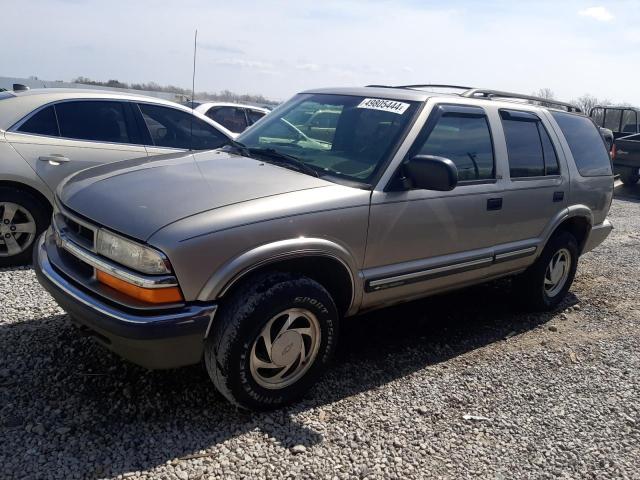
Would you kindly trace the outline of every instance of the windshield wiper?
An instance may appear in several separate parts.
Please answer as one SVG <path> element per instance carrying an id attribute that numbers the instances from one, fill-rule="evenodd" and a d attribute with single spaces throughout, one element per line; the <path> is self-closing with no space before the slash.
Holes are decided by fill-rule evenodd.
<path id="1" fill-rule="evenodd" d="M 235 150 L 241 155 L 247 157 L 251 157 L 251 155 L 250 151 L 248 147 L 242 143 L 232 139 L 230 139 L 230 142 L 228 146 L 233 148 Z"/>
<path id="2" fill-rule="evenodd" d="M 275 161 L 272 163 L 281 164 L 284 166 L 289 166 L 300 172 L 305 173 L 320 178 L 320 174 L 313 168 L 294 156 L 282 153 L 274 149 L 270 148 L 245 147 L 250 154 L 255 154 L 267 157 Z"/>

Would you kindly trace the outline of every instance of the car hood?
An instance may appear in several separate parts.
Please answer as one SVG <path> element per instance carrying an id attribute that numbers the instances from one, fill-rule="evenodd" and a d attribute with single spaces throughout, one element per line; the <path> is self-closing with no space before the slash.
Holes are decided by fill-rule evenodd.
<path id="1" fill-rule="evenodd" d="M 327 187 L 333 184 L 324 180 L 257 160 L 217 150 L 193 154 L 189 153 L 172 154 L 112 163 L 84 170 L 69 178 L 58 190 L 58 197 L 64 206 L 94 222 L 120 233 L 145 241 L 160 228 L 184 218 L 210 210 L 261 198 L 303 190 Z"/>

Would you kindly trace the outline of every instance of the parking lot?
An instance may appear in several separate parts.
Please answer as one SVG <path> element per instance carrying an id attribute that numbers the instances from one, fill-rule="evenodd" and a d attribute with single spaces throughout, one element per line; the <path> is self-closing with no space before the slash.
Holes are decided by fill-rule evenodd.
<path id="1" fill-rule="evenodd" d="M 640 478 L 640 318 L 638 273 L 640 269 L 640 187 L 629 189 L 618 186 L 610 217 L 616 228 L 605 244 L 582 258 L 572 291 L 558 312 L 534 315 L 523 313 L 510 300 L 509 281 L 502 281 L 365 315 L 345 323 L 339 354 L 329 372 L 304 402 L 285 410 L 267 414 L 250 414 L 235 410 L 217 394 L 203 367 L 151 372 L 124 362 L 74 331 L 63 312 L 37 283 L 31 268 L 0 270 L 0 478 L 383 478 L 526 478 Z"/>

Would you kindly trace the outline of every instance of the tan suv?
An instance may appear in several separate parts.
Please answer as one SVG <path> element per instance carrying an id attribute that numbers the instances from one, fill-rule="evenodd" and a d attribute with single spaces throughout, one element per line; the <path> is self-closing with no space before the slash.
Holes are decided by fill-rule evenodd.
<path id="1" fill-rule="evenodd" d="M 84 331 L 121 356 L 149 368 L 171 368 L 205 361 L 212 381 L 229 400 L 245 408 L 264 409 L 282 406 L 300 397 L 317 379 L 333 355 L 343 320 L 357 313 L 503 277 L 512 277 L 522 304 L 538 310 L 556 308 L 572 284 L 580 255 L 598 246 L 613 228 L 606 218 L 613 195 L 613 178 L 607 149 L 594 123 L 570 105 L 555 102 L 553 109 L 522 103 L 522 96 L 474 88 L 457 95 L 443 95 L 416 87 L 321 89 L 300 93 L 242 134 L 232 146 L 213 151 L 123 162 L 85 170 L 70 178 L 58 191 L 53 225 L 38 243 L 35 264 L 38 279 Z M 340 112 L 333 132 L 323 142 L 309 137 L 300 130 L 315 111 Z"/>

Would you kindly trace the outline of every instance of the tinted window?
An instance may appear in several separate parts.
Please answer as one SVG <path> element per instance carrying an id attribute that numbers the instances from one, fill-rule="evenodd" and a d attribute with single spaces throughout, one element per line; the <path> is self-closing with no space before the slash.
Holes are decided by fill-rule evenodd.
<path id="1" fill-rule="evenodd" d="M 183 149 L 205 150 L 218 148 L 228 143 L 228 139 L 220 132 L 213 127 L 187 112 L 167 107 L 145 104 L 139 104 L 141 112 L 155 146 Z"/>
<path id="2" fill-rule="evenodd" d="M 588 117 L 559 112 L 553 112 L 552 114 L 560 127 L 566 139 L 577 167 L 582 176 L 591 176 L 612 175 L 611 162 L 603 140 L 598 130 Z"/>
<path id="3" fill-rule="evenodd" d="M 75 101 L 59 103 L 55 107 L 61 136 L 67 138 L 85 140 L 122 143 L 131 143 L 128 135 L 124 109 L 126 105 L 120 102 L 104 101 Z"/>
<path id="4" fill-rule="evenodd" d="M 301 94 L 279 107 L 254 126 L 241 135 L 237 140 L 252 149 L 273 149 L 280 153 L 293 156 L 328 179 L 343 179 L 365 183 L 371 181 L 385 164 L 403 132 L 409 125 L 417 107 L 417 103 L 382 99 L 374 99 L 357 96 L 321 94 Z M 318 111 L 338 111 L 335 127 L 324 129 L 327 140 L 310 137 L 305 131 L 307 121 Z M 266 155 L 260 160 L 275 161 Z"/>
<path id="5" fill-rule="evenodd" d="M 492 142 L 488 123 L 485 115 L 467 115 L 455 113 L 445 113 L 439 120 L 420 149 L 419 154 L 445 157 L 453 161 L 457 165 L 459 181 L 480 180 L 494 178 L 494 158 Z"/>
<path id="6" fill-rule="evenodd" d="M 603 126 L 604 118 L 604 109 L 602 108 L 593 108 L 591 112 L 591 116 L 596 124 L 601 127 Z"/>
<path id="7" fill-rule="evenodd" d="M 637 133 L 637 119 L 636 112 L 632 110 L 624 110 L 622 116 L 622 132 L 627 133 Z"/>
<path id="8" fill-rule="evenodd" d="M 557 155 L 552 142 L 547 131 L 542 123 L 538 121 L 537 125 L 542 144 L 545 168 L 545 175 L 559 175 L 560 173 Z"/>
<path id="9" fill-rule="evenodd" d="M 234 107 L 213 107 L 208 110 L 206 115 L 218 123 L 235 133 L 240 133 L 246 129 L 247 125 L 245 114 L 243 109 Z"/>
<path id="10" fill-rule="evenodd" d="M 510 177 L 515 178 L 530 177 L 559 174 L 559 167 L 556 153 L 548 133 L 540 120 L 536 115 L 525 112 L 500 110 L 507 148 L 510 170 Z"/>
<path id="11" fill-rule="evenodd" d="M 17 131 L 28 133 L 36 134 L 40 135 L 57 136 L 59 135 L 57 123 L 53 105 L 39 111 L 26 121 Z"/>
<path id="12" fill-rule="evenodd" d="M 620 126 L 622 111 L 617 109 L 606 109 L 605 114 L 604 127 L 609 129 L 615 132 L 620 132 Z"/>
<path id="13" fill-rule="evenodd" d="M 247 110 L 247 114 L 249 121 L 250 125 L 252 125 L 262 118 L 265 114 L 263 112 L 251 110 Z"/>

